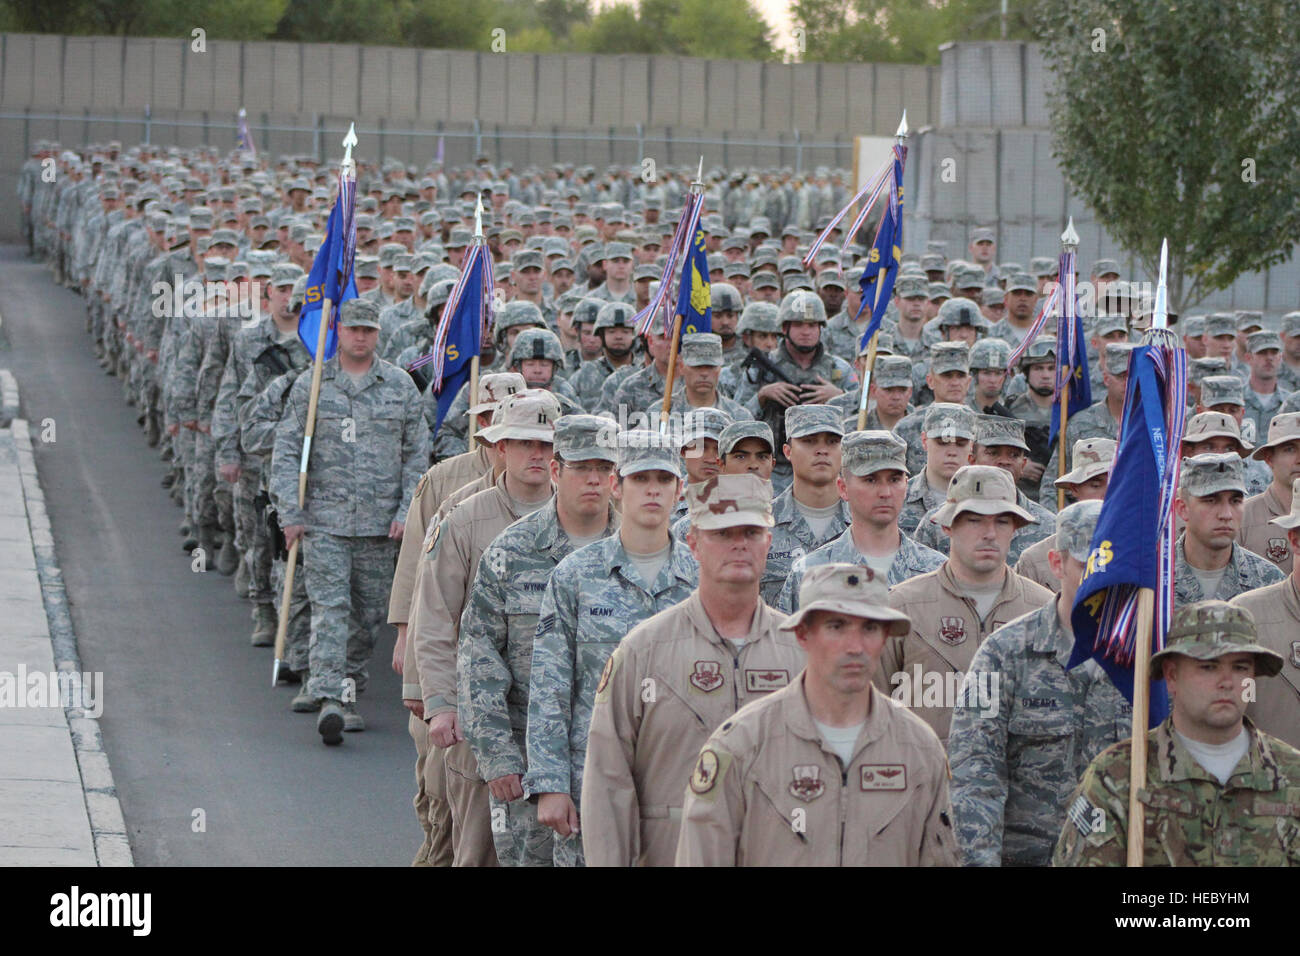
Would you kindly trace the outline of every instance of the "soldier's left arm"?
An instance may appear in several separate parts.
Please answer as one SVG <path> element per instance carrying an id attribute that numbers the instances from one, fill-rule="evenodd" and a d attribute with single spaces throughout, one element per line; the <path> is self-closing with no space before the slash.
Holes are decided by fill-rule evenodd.
<path id="1" fill-rule="evenodd" d="M 403 389 L 404 401 L 402 427 L 402 490 L 397 513 L 390 519 L 399 523 L 404 521 L 406 511 L 421 477 L 427 469 L 429 453 L 428 442 L 429 435 L 424 413 L 423 400 L 418 390 L 407 376 L 408 388 Z"/>
<path id="2" fill-rule="evenodd" d="M 1122 777 L 1123 787 L 1116 787 L 1111 780 L 1111 763 L 1104 758 L 1112 751 L 1107 751 L 1088 767 L 1081 782 L 1070 797 L 1065 821 L 1052 857 L 1052 867 L 1115 867 L 1127 865 L 1127 850 L 1128 762 L 1123 760 L 1114 773 Z"/>
<path id="3" fill-rule="evenodd" d="M 507 585 L 495 568 L 495 562 L 504 558 L 502 553 L 491 545 L 483 556 L 461 619 L 457 665 L 458 701 L 462 731 L 472 747 L 482 779 L 490 781 L 508 774 L 522 774 L 525 768 L 523 755 L 515 741 L 509 717 L 507 696 L 513 683 L 511 673 L 503 657 L 508 639 L 507 620 L 500 610 L 506 605 Z"/>
<path id="4" fill-rule="evenodd" d="M 635 747 L 640 721 L 640 687 L 634 667 L 630 667 L 625 647 L 621 644 L 607 661 L 594 702 L 584 768 L 581 814 L 584 853 L 589 866 L 629 867 L 639 853 L 640 811 L 634 775 Z"/>
<path id="5" fill-rule="evenodd" d="M 1003 665 L 990 639 L 977 652 L 964 679 L 960 699 L 953 711 L 949 740 L 953 821 L 963 859 L 967 865 L 996 867 L 1001 864 L 1005 807 L 1008 790 L 1006 758 L 1007 731 L 1014 681 Z M 980 701 L 979 692 L 995 680 L 997 688 L 996 708 L 988 714 L 990 701 Z"/>
<path id="6" fill-rule="evenodd" d="M 961 858 L 954 834 L 949 789 L 950 772 L 940 744 L 936 739 L 933 744 L 936 751 L 934 764 L 931 774 L 931 787 L 933 795 L 923 827 L 918 863 L 922 866 L 959 866 Z"/>
<path id="7" fill-rule="evenodd" d="M 675 867 L 693 867 L 736 866 L 737 848 L 744 819 L 745 808 L 742 769 L 733 765 L 734 759 L 715 732 L 702 749 L 685 789 L 681 826 L 675 858 Z"/>

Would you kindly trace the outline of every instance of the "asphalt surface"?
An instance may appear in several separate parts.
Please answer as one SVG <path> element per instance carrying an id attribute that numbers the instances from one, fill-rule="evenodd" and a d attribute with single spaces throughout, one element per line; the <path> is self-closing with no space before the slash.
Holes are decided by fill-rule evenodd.
<path id="1" fill-rule="evenodd" d="M 23 415 L 32 424 L 33 446 L 69 597 L 83 668 L 104 673 L 103 733 L 137 865 L 407 865 L 422 839 L 412 808 L 414 751 L 400 699 L 400 680 L 388 666 L 395 634 L 386 624 L 372 661 L 370 686 L 359 702 L 367 732 L 347 735 L 341 747 L 325 747 L 315 731 L 315 716 L 289 712 L 293 688 L 270 688 L 272 650 L 249 646 L 251 605 L 235 596 L 231 577 L 192 571 L 177 530 L 183 514 L 159 483 L 166 467 L 145 441 L 117 378 L 106 375 L 94 358 L 81 297 L 52 283 L 49 271 L 15 245 L 0 246 L 0 366 L 9 366 L 18 381 Z M 41 441 L 42 422 L 53 420 L 54 442 Z"/>

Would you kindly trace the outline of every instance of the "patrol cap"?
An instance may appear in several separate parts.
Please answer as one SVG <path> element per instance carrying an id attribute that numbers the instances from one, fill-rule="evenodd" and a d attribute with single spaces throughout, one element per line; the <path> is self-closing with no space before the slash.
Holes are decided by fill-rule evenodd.
<path id="1" fill-rule="evenodd" d="M 1117 444 L 1116 440 L 1105 438 L 1078 439 L 1074 444 L 1071 458 L 1072 470 L 1054 480 L 1054 485 L 1081 484 L 1100 474 L 1108 472 L 1116 452 Z"/>
<path id="2" fill-rule="evenodd" d="M 929 301 L 948 300 L 952 298 L 951 292 L 946 284 L 939 282 L 932 282 L 928 288 L 928 297 Z"/>
<path id="3" fill-rule="evenodd" d="M 1241 332 L 1247 332 L 1251 329 L 1263 329 L 1263 313 L 1255 311 L 1239 310 L 1234 313 L 1235 325 L 1236 331 Z"/>
<path id="4" fill-rule="evenodd" d="M 909 275 L 900 276 L 896 281 L 894 292 L 900 298 L 923 298 L 927 297 L 929 285 L 928 279 L 923 275 Z"/>
<path id="5" fill-rule="evenodd" d="M 828 563 L 809 568 L 802 579 L 799 591 L 799 609 L 784 619 L 780 626 L 780 630 L 793 631 L 814 611 L 828 611 L 885 623 L 890 636 L 900 636 L 908 633 L 912 625 L 908 615 L 889 606 L 887 582 L 870 568 L 846 563 Z"/>
<path id="6" fill-rule="evenodd" d="M 505 439 L 524 440 L 535 440 L 553 443 L 555 422 L 560 416 L 559 400 L 550 392 L 539 389 L 523 389 L 503 398 L 499 406 L 494 412 L 494 423 L 482 431 L 483 440 L 491 444 Z"/>
<path id="7" fill-rule="evenodd" d="M 467 414 L 471 416 L 494 410 L 506 397 L 527 389 L 527 384 L 522 375 L 516 372 L 493 372 L 482 375 L 479 380 L 479 402 L 467 410 Z"/>
<path id="8" fill-rule="evenodd" d="M 378 257 L 381 268 L 390 268 L 394 267 L 395 261 L 398 256 L 407 253 L 406 247 L 399 243 L 386 243 L 380 247 Z"/>
<path id="9" fill-rule="evenodd" d="M 959 270 L 954 274 L 953 285 L 960 290 L 976 288 L 980 289 L 984 287 L 986 275 L 982 269 L 974 268 L 964 268 Z"/>
<path id="10" fill-rule="evenodd" d="M 929 348 L 930 360 L 930 371 L 936 375 L 952 371 L 958 371 L 969 374 L 969 346 L 964 342 L 936 342 Z"/>
<path id="11" fill-rule="evenodd" d="M 1205 317 L 1205 326 L 1204 335 L 1212 338 L 1227 335 L 1236 335 L 1236 323 L 1231 315 L 1224 313 L 1214 313 Z"/>
<path id="12" fill-rule="evenodd" d="M 554 425 L 554 454 L 565 462 L 600 460 L 617 463 L 618 457 L 617 439 L 618 425 L 607 418 L 588 414 L 569 414 L 557 418 Z"/>
<path id="13" fill-rule="evenodd" d="M 512 271 L 522 271 L 529 268 L 543 269 L 543 257 L 540 251 L 531 249 L 526 249 L 516 252 L 513 256 L 511 262 Z"/>
<path id="14" fill-rule="evenodd" d="M 378 329 L 382 328 L 379 318 L 379 308 L 368 299 L 354 298 L 343 302 L 339 309 L 339 327 L 366 327 Z"/>
<path id="15" fill-rule="evenodd" d="M 1120 271 L 1117 262 L 1112 259 L 1098 259 L 1094 264 L 1092 270 L 1092 274 L 1098 277 L 1102 277 L 1106 275 L 1111 275 L 1120 276 Z"/>
<path id="16" fill-rule="evenodd" d="M 1284 661 L 1281 655 L 1259 643 L 1255 619 L 1249 610 L 1219 600 L 1207 600 L 1177 608 L 1173 614 L 1163 649 L 1151 656 L 1151 680 L 1163 679 L 1162 660 L 1181 654 L 1197 660 L 1213 660 L 1233 653 L 1249 653 L 1254 655 L 1257 675 L 1272 677 L 1281 671 Z"/>
<path id="17" fill-rule="evenodd" d="M 1205 327 L 1205 317 L 1202 315 L 1189 315 L 1182 319 L 1182 334 L 1186 337 L 1191 337 L 1196 338 L 1204 335 Z"/>
<path id="18" fill-rule="evenodd" d="M 958 469 L 951 479 L 945 503 L 938 508 L 931 519 L 942 527 L 950 527 L 957 517 L 965 513 L 984 515 L 1011 514 L 1023 523 L 1037 523 L 1037 519 L 1028 511 L 1018 505 L 1017 493 L 1014 480 L 1008 472 L 997 466 L 967 465 Z"/>
<path id="19" fill-rule="evenodd" d="M 632 249 L 629 243 L 615 241 L 606 244 L 603 258 L 607 260 L 624 259 L 632 260 Z"/>
<path id="20" fill-rule="evenodd" d="M 674 474 L 679 480 L 685 478 L 685 471 L 679 451 L 670 436 L 660 434 L 658 430 L 642 429 L 631 429 L 618 433 L 618 474 L 623 477 L 643 471 L 660 470 Z"/>
<path id="21" fill-rule="evenodd" d="M 1057 259 L 1049 257 L 1035 257 L 1030 260 L 1029 272 L 1036 277 L 1053 276 L 1057 275 L 1059 270 L 1059 263 Z"/>
<path id="22" fill-rule="evenodd" d="M 239 237 L 238 233 L 230 229 L 215 229 L 209 238 L 209 248 L 216 245 L 225 244 L 235 247 L 239 246 Z"/>
<path id="23" fill-rule="evenodd" d="M 1022 419 L 1010 418 L 1004 416 L 977 414 L 974 432 L 974 442 L 986 448 L 1000 446 L 1012 446 L 1028 452 L 1029 448 L 1024 437 L 1025 423 Z"/>
<path id="24" fill-rule="evenodd" d="M 1188 373 L 1189 381 L 1199 386 L 1207 376 L 1227 373 L 1229 367 L 1227 360 L 1222 357 L 1207 357 L 1191 359 L 1188 363 Z"/>
<path id="25" fill-rule="evenodd" d="M 732 452 L 736 446 L 742 441 L 749 438 L 756 438 L 766 443 L 769 449 L 775 453 L 775 443 L 771 428 L 765 421 L 744 420 L 730 423 L 722 431 L 719 437 L 719 453 L 724 456 Z"/>
<path id="26" fill-rule="evenodd" d="M 705 531 L 744 526 L 771 528 L 774 523 L 772 513 L 773 488 L 770 482 L 752 474 L 718 475 L 705 481 L 687 485 L 686 496 L 691 529 Z"/>
<path id="27" fill-rule="evenodd" d="M 751 289 L 770 288 L 780 288 L 780 282 L 778 277 L 769 271 L 760 271 L 753 274 L 751 278 Z"/>
<path id="28" fill-rule="evenodd" d="M 845 437 L 841 445 L 842 470 L 859 477 L 865 476 L 883 470 L 897 470 L 907 475 L 908 471 L 906 464 L 907 444 L 889 431 L 881 430 L 853 431 Z"/>
<path id="29" fill-rule="evenodd" d="M 448 249 L 468 247 L 472 239 L 472 235 L 468 229 L 461 227 L 451 229 L 449 238 L 445 245 Z"/>
<path id="30" fill-rule="evenodd" d="M 708 366 L 720 366 L 724 364 L 721 336 L 713 333 L 691 333 L 681 336 L 680 356 L 684 365 L 693 367 Z"/>
<path id="31" fill-rule="evenodd" d="M 379 274 L 378 269 L 378 259 L 373 257 L 358 257 L 355 262 L 354 271 L 355 276 L 361 278 L 378 278 Z"/>
<path id="32" fill-rule="evenodd" d="M 978 227 L 972 230 L 970 241 L 972 244 L 982 242 L 991 242 L 995 241 L 995 233 L 992 227 Z"/>
<path id="33" fill-rule="evenodd" d="M 1300 526 L 1300 477 L 1293 481 L 1292 492 L 1292 504 L 1290 514 L 1270 518 L 1270 523 L 1286 530 L 1294 529 Z"/>
<path id="34" fill-rule="evenodd" d="M 1300 336 L 1300 312 L 1291 312 L 1282 316 L 1280 330 L 1282 335 L 1287 337 Z"/>
<path id="35" fill-rule="evenodd" d="M 934 402 L 927 408 L 924 416 L 922 430 L 927 438 L 945 441 L 954 441 L 960 439 L 974 440 L 975 413 L 969 406 L 954 403 Z"/>
<path id="36" fill-rule="evenodd" d="M 1123 314 L 1109 313 L 1097 316 L 1092 325 L 1091 333 L 1098 338 L 1117 332 L 1123 332 L 1127 335 L 1129 331 L 1127 318 Z"/>
<path id="37" fill-rule="evenodd" d="M 1201 380 L 1201 404 L 1207 408 L 1212 408 L 1219 405 L 1226 404 L 1244 406 L 1244 387 L 1241 379 L 1233 375 L 1224 374 L 1207 376 Z"/>
<path id="38" fill-rule="evenodd" d="M 652 264 L 639 264 L 634 267 L 633 272 L 633 281 L 649 280 L 653 281 L 659 279 L 661 274 L 661 270 Z"/>
<path id="39" fill-rule="evenodd" d="M 1242 458 L 1237 453 L 1204 454 L 1182 459 L 1179 488 L 1189 496 L 1200 497 L 1213 495 L 1223 491 L 1236 491 L 1245 494 L 1244 465 Z"/>
<path id="40" fill-rule="evenodd" d="M 711 406 L 693 408 L 684 415 L 676 441 L 680 449 L 702 439 L 711 439 L 720 443 L 721 433 L 729 425 L 733 423 L 732 417 L 724 410 Z"/>
<path id="41" fill-rule="evenodd" d="M 1127 374 L 1129 365 L 1130 354 L 1137 346 L 1132 343 L 1113 342 L 1105 344 L 1104 360 L 1107 371 L 1113 376 L 1117 376 Z"/>
<path id="42" fill-rule="evenodd" d="M 783 283 L 783 287 L 787 293 L 798 290 L 813 291 L 813 284 L 811 278 L 805 274 L 801 273 L 793 273 L 785 276 Z"/>
<path id="43" fill-rule="evenodd" d="M 1006 371 L 1010 356 L 1010 347 L 1004 340 L 997 338 L 986 338 L 979 340 L 969 348 L 969 369 L 973 372 L 979 370 L 989 370 Z"/>
<path id="44" fill-rule="evenodd" d="M 878 356 L 872 375 L 872 384 L 880 388 L 906 387 L 911 388 L 913 384 L 913 365 L 910 359 L 905 356 L 891 355 Z"/>
<path id="45" fill-rule="evenodd" d="M 845 433 L 838 410 L 833 406 L 824 404 L 793 405 L 786 409 L 784 418 L 787 439 L 801 438 L 820 433 L 828 433 L 843 437 Z"/>
<path id="46" fill-rule="evenodd" d="M 1005 293 L 999 288 L 995 286 L 985 288 L 982 295 L 982 302 L 984 306 L 988 307 L 1005 304 Z"/>
<path id="47" fill-rule="evenodd" d="M 393 258 L 393 270 L 400 272 L 410 272 L 413 268 L 414 256 L 410 253 L 405 252 L 397 254 Z"/>
<path id="48" fill-rule="evenodd" d="M 846 286 L 845 280 L 834 270 L 830 269 L 826 269 L 818 274 L 815 281 L 815 285 L 819 289 L 829 286 L 837 287 L 844 290 Z"/>
<path id="49" fill-rule="evenodd" d="M 1300 441 L 1300 412 L 1283 412 L 1273 416 L 1270 421 L 1267 436 L 1268 440 L 1255 449 L 1251 457 L 1256 459 L 1263 460 L 1265 451 L 1291 441 Z"/>
<path id="50" fill-rule="evenodd" d="M 1231 416 L 1224 413 L 1210 411 L 1191 416 L 1187 421 L 1182 439 L 1183 444 L 1196 444 L 1215 437 L 1226 437 L 1238 442 L 1238 454 L 1245 455 L 1254 447 L 1243 439 L 1238 422 Z"/>
<path id="51" fill-rule="evenodd" d="M 1254 354 L 1271 349 L 1282 350 L 1282 341 L 1279 333 L 1271 330 L 1261 330 L 1249 334 L 1246 341 L 1246 348 L 1249 353 Z"/>
<path id="52" fill-rule="evenodd" d="M 1036 278 L 1032 275 L 1022 272 L 1018 272 L 1010 276 L 1005 291 L 1009 293 L 1013 291 L 1025 291 L 1037 294 L 1038 290 Z"/>
<path id="53" fill-rule="evenodd" d="M 1056 521 L 1055 544 L 1053 550 L 1066 552 L 1077 561 L 1086 563 L 1091 552 L 1091 541 L 1097 525 L 1102 505 L 1101 500 L 1089 500 L 1072 503 L 1058 513 Z"/>
<path id="54" fill-rule="evenodd" d="M 939 309 L 937 317 L 937 323 L 940 328 L 952 326 L 970 325 L 979 328 L 987 328 L 987 323 L 983 318 L 979 310 L 979 306 L 971 299 L 963 297 L 953 297 L 944 302 Z"/>

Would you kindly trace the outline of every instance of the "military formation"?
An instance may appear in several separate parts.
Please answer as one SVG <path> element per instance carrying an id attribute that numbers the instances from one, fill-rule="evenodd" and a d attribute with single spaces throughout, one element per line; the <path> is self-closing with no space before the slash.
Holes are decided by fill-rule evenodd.
<path id="1" fill-rule="evenodd" d="M 354 272 L 358 295 L 335 309 L 338 344 L 313 393 L 312 353 L 297 331 L 339 173 L 311 157 L 107 143 L 72 149 L 41 141 L 19 176 L 24 238 L 57 283 L 83 296 L 91 346 L 161 460 L 161 481 L 180 510 L 179 550 L 196 570 L 228 577 L 251 614 L 250 643 L 268 648 L 286 628 L 282 694 L 331 747 L 366 729 L 362 704 L 376 647 L 391 652 L 416 753 L 414 810 L 424 833 L 415 866 L 922 865 L 1122 865 L 1126 855 L 1132 708 L 1093 661 L 1071 669 L 1071 614 L 1115 457 L 1130 361 L 1151 312 L 1111 259 L 1090 264 L 1095 306 L 1083 317 L 1093 401 L 1053 435 L 1056 341 L 1041 334 L 1011 363 L 1058 276 L 1056 256 L 999 263 L 994 229 L 977 227 L 954 256 L 938 241 L 905 253 L 869 368 L 860 282 L 869 247 L 835 228 L 805 267 L 809 247 L 848 197 L 841 172 L 708 171 L 702 189 L 712 331 L 674 338 L 657 322 L 639 335 L 635 315 L 653 299 L 693 171 L 496 165 L 486 156 L 463 168 L 359 162 Z M 1171 716 L 1149 734 L 1145 850 L 1148 864 L 1300 865 L 1300 311 L 1276 319 L 1242 311 L 1173 317 L 1189 358 L 1189 404 L 1177 501 L 1176 608 L 1166 646 L 1151 665 L 1172 697 Z M 441 420 L 427 362 L 468 248 L 481 241 L 491 250 L 495 306 L 483 335 L 476 391 L 464 386 Z"/>

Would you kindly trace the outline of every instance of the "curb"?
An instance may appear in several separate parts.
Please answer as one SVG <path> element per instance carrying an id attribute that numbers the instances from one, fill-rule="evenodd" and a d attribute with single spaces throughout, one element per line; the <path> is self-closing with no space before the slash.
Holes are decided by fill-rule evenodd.
<path id="1" fill-rule="evenodd" d="M 57 561 L 51 528 L 35 464 L 29 424 L 25 419 L 13 417 L 12 428 L 32 542 L 56 667 L 59 671 L 82 672 L 63 576 Z M 87 717 L 81 707 L 65 708 L 80 773 L 97 861 L 100 866 L 133 866 L 134 862 L 120 803 L 97 719 Z M 0 392 L 5 396 L 0 421 L 2 427 L 4 410 L 17 414 L 18 396 L 15 379 L 8 370 L 0 370 Z"/>

